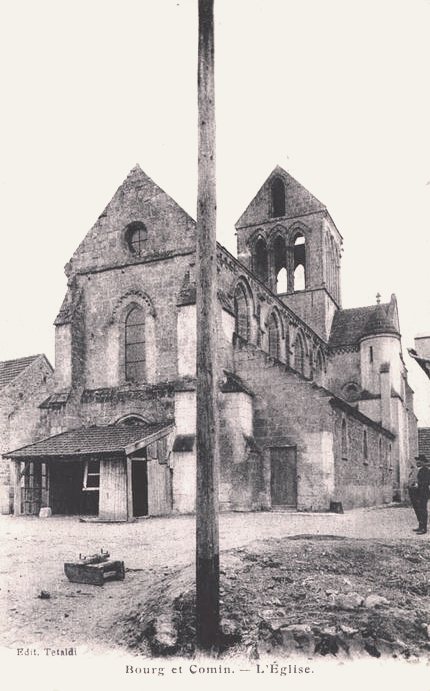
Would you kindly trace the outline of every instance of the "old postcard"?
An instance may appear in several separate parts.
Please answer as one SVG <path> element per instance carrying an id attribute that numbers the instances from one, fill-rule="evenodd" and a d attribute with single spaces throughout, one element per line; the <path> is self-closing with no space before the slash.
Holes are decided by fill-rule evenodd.
<path id="1" fill-rule="evenodd" d="M 140 688 L 287 684 L 293 688 L 344 688 L 345 684 L 425 684 L 430 651 L 428 499 L 430 495 L 430 294 L 426 285 L 430 212 L 430 105 L 428 90 L 430 7 L 428 0 L 321 0 L 165 0 L 24 2 L 2 4 L 0 51 L 2 55 L 0 253 L 0 577 L 2 678 L 11 689 Z"/>

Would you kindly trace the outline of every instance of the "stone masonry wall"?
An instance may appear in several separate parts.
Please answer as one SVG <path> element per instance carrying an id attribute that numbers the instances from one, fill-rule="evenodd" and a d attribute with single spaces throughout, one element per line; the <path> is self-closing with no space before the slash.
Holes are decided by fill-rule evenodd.
<path id="1" fill-rule="evenodd" d="M 0 401 L 0 454 L 19 448 L 42 437 L 40 426 L 40 412 L 38 405 L 46 399 L 52 389 L 52 369 L 44 356 L 40 356 L 14 380 L 2 390 Z M 11 484 L 10 461 L 5 458 L 0 458 L 0 513 L 10 513 L 13 508 L 13 488 Z"/>
<path id="2" fill-rule="evenodd" d="M 68 274 L 96 271 L 108 267 L 115 267 L 119 268 L 157 257 L 168 257 L 183 251 L 188 252 L 193 250 L 195 243 L 195 223 L 181 207 L 148 177 L 137 165 L 128 175 L 94 225 L 80 244 L 66 268 Z M 126 226 L 132 222 L 142 222 L 146 229 L 146 238 L 139 257 L 133 256 L 128 248 L 125 234 Z"/>
<path id="3" fill-rule="evenodd" d="M 254 403 L 254 435 L 258 445 L 266 450 L 273 446 L 297 446 L 298 510 L 329 510 L 330 501 L 343 501 L 346 508 L 383 503 L 392 499 L 392 479 L 395 456 L 394 442 L 378 432 L 374 427 L 356 419 L 352 411 L 341 413 L 330 405 L 330 393 L 288 370 L 281 364 L 251 346 L 243 345 L 235 350 L 236 371 L 255 394 Z M 346 418 L 348 429 L 348 461 L 342 459 L 340 436 L 342 415 Z M 366 427 L 368 436 L 368 466 L 363 461 L 363 431 Z M 270 491 L 270 458 L 266 457 L 266 492 Z M 384 460 L 380 462 L 374 451 L 379 452 L 379 439 L 381 435 Z M 391 443 L 391 457 L 388 451 Z"/>
<path id="4" fill-rule="evenodd" d="M 102 387 L 116 386 L 124 383 L 125 374 L 124 365 L 124 313 L 128 306 L 134 303 L 144 308 L 146 324 L 151 324 L 152 331 L 146 330 L 146 354 L 147 380 L 152 383 L 164 381 L 177 377 L 177 297 L 188 263 L 186 257 L 179 256 L 160 262 L 154 262 L 127 267 L 127 271 L 114 269 L 79 277 L 85 303 L 81 340 L 85 345 L 85 363 L 80 384 L 86 388 L 94 389 Z"/>
<path id="5" fill-rule="evenodd" d="M 254 436 L 258 446 L 265 451 L 264 479 L 266 492 L 266 501 L 270 506 L 270 447 L 289 446 L 297 446 L 297 464 L 298 486 L 297 506 L 299 510 L 328 510 L 331 498 L 330 493 L 333 483 L 333 469 L 326 464 L 327 438 L 332 432 L 331 410 L 328 401 L 328 396 L 319 388 L 299 375 L 288 370 L 283 365 L 264 353 L 250 346 L 243 345 L 235 350 L 235 371 L 255 394 L 254 403 Z"/>
<path id="6" fill-rule="evenodd" d="M 336 478 L 335 493 L 335 501 L 341 501 L 344 509 L 365 506 L 380 505 L 393 501 L 393 481 L 395 458 L 394 442 L 370 426 L 364 425 L 358 420 L 346 415 L 339 410 L 333 410 L 335 457 L 335 474 Z M 347 450 L 346 457 L 342 459 L 341 446 L 341 427 L 343 418 L 347 421 Z M 367 432 L 367 458 L 365 458 L 363 439 L 365 428 Z M 382 457 L 379 456 L 379 439 L 382 443 Z"/>

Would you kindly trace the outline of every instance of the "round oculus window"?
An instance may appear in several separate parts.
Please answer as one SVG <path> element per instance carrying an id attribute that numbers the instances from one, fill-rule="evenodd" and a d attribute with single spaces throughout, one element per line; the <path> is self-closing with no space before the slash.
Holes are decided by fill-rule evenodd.
<path id="1" fill-rule="evenodd" d="M 129 251 L 136 256 L 142 256 L 145 248 L 147 237 L 147 231 L 145 226 L 140 220 L 127 225 L 125 231 L 125 238 Z"/>

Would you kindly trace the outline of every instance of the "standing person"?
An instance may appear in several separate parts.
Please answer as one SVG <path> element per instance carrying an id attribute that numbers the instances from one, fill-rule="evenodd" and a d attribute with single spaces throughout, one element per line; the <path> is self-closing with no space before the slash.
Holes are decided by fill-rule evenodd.
<path id="1" fill-rule="evenodd" d="M 413 529 L 414 532 L 418 532 L 420 529 L 420 520 L 418 504 L 418 481 L 417 477 L 419 469 L 422 468 L 421 461 L 416 459 L 416 464 L 411 464 L 411 469 L 408 478 L 407 484 L 410 501 L 418 521 L 418 527 Z"/>
<path id="2" fill-rule="evenodd" d="M 430 462 L 424 454 L 418 454 L 420 455 L 415 459 L 420 462 L 421 466 L 418 471 L 417 476 L 417 508 L 418 512 L 419 528 L 416 532 L 419 534 L 423 534 L 427 533 L 428 512 L 427 503 L 430 496 Z"/>

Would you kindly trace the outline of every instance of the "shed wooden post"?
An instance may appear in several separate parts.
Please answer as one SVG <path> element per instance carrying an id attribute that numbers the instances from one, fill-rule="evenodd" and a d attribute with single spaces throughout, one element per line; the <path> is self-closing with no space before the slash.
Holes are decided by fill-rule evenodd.
<path id="1" fill-rule="evenodd" d="M 213 0 L 199 0 L 198 77 L 198 189 L 197 212 L 196 308 L 197 316 L 197 410 L 196 441 L 197 463 L 196 514 L 196 604 L 197 644 L 201 649 L 209 651 L 217 646 L 219 626 L 219 548 L 218 525 L 218 439 L 216 341 L 216 286 L 217 278 L 216 255 L 216 194 L 215 161 L 214 46 L 214 23 Z"/>
<path id="2" fill-rule="evenodd" d="M 127 504 L 127 521 L 133 521 L 133 508 L 132 485 L 132 461 L 130 457 L 126 455 L 126 480 L 127 496 L 126 500 Z"/>
<path id="3" fill-rule="evenodd" d="M 21 463 L 18 461 L 12 461 L 11 466 L 12 471 L 13 469 L 13 476 L 14 498 L 14 510 L 13 512 L 15 516 L 21 515 L 21 479 L 22 475 L 21 470 Z"/>

